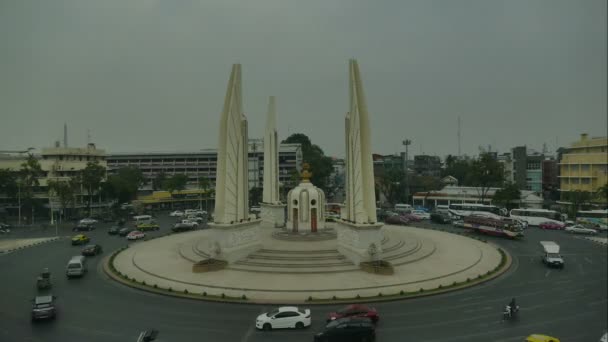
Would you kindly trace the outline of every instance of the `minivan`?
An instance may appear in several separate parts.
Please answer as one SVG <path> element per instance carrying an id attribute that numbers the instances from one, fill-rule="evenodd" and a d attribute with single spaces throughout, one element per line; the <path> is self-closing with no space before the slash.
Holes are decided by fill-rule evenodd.
<path id="1" fill-rule="evenodd" d="M 86 259 L 84 256 L 78 255 L 80 256 L 73 256 L 68 263 L 66 267 L 66 275 L 68 278 L 75 277 L 79 277 L 83 276 L 86 272 L 87 271 L 86 266 Z"/>

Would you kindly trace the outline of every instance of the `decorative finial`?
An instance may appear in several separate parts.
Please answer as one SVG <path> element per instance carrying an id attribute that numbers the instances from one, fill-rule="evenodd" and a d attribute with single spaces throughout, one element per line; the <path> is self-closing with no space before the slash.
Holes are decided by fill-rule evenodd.
<path id="1" fill-rule="evenodd" d="M 304 163 L 303 166 L 303 170 L 301 174 L 301 178 L 302 182 L 310 182 L 310 178 L 311 178 L 313 174 L 310 171 L 309 173 L 310 166 L 308 163 Z"/>

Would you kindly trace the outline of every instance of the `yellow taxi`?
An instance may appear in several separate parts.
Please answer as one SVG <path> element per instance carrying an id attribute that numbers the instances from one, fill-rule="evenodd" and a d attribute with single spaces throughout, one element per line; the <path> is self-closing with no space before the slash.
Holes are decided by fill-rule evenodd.
<path id="1" fill-rule="evenodd" d="M 538 334 L 534 334 L 529 336 L 525 339 L 525 342 L 560 342 L 560 340 L 554 337 L 549 336 L 545 335 Z"/>
<path id="2" fill-rule="evenodd" d="M 158 224 L 154 223 L 143 223 L 138 225 L 137 226 L 137 230 L 143 231 L 158 230 L 160 229 L 160 226 Z"/>
<path id="3" fill-rule="evenodd" d="M 79 245 L 88 243 L 91 240 L 86 235 L 82 234 L 78 234 L 78 235 L 73 236 L 71 240 L 72 245 Z"/>

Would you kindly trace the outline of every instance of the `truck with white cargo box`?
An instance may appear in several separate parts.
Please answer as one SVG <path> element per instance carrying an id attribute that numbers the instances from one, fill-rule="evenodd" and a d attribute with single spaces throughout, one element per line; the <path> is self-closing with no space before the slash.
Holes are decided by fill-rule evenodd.
<path id="1" fill-rule="evenodd" d="M 542 259 L 543 263 L 549 267 L 553 267 L 564 268 L 564 261 L 561 255 L 559 254 L 560 250 L 560 246 L 556 243 L 552 241 L 540 241 L 541 246 L 543 251 Z"/>

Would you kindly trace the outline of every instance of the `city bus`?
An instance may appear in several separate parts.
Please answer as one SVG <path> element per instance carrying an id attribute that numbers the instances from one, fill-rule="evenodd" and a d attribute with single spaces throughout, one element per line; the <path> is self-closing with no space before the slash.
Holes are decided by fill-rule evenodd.
<path id="1" fill-rule="evenodd" d="M 577 212 L 576 217 L 577 223 L 587 226 L 591 226 L 593 228 L 598 228 L 604 230 L 608 230 L 608 208 L 603 210 L 597 210 L 581 211 Z"/>
<path id="2" fill-rule="evenodd" d="M 149 224 L 153 222 L 153 220 L 151 216 L 149 215 L 141 215 L 137 216 L 134 216 L 133 219 L 133 225 L 137 227 L 138 225 L 143 224 Z"/>
<path id="3" fill-rule="evenodd" d="M 543 209 L 521 208 L 523 209 L 512 209 L 509 214 L 510 217 L 519 220 L 527 222 L 529 226 L 537 226 L 544 222 L 549 222 L 563 224 L 563 219 L 562 214 L 556 211 L 552 210 Z"/>
<path id="4" fill-rule="evenodd" d="M 501 216 L 505 213 L 499 207 L 492 205 L 479 204 L 471 203 L 453 203 L 448 206 L 448 211 L 451 215 L 460 219 L 473 214 L 483 215 L 496 218 Z"/>

